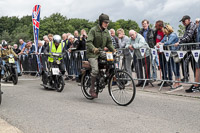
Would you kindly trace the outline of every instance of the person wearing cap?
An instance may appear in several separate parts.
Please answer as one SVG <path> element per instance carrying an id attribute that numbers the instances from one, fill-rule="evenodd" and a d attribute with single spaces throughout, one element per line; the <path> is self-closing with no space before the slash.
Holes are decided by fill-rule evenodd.
<path id="1" fill-rule="evenodd" d="M 186 28 L 184 34 L 182 38 L 180 39 L 179 44 L 184 43 L 195 43 L 196 41 L 196 35 L 197 33 L 196 28 L 196 24 L 192 22 L 191 23 L 191 19 L 190 16 L 186 15 L 180 20 L 185 27 Z"/>
<path id="2" fill-rule="evenodd" d="M 198 40 L 196 40 L 197 34 L 197 27 L 195 23 L 191 22 L 191 20 L 190 16 L 186 15 L 185 16 L 184 15 L 180 21 L 185 27 L 185 32 L 183 36 L 178 43 L 174 44 L 177 45 L 184 43 L 194 43 Z M 195 70 L 195 66 L 196 68 L 200 65 L 196 65 L 195 61 L 192 55 L 192 52 L 191 51 L 187 52 L 182 61 L 182 69 L 184 78 L 181 80 L 185 82 L 188 81 L 189 73 L 189 67 L 188 65 L 190 60 L 192 67 L 192 68 L 195 74 L 195 80 L 198 80 L 199 71 Z M 192 92 L 199 89 L 198 86 L 199 85 L 192 85 L 189 89 L 185 90 L 188 93 Z M 183 46 L 183 50 L 191 50 L 196 49 L 196 45 L 193 45 L 189 46 Z"/>
<path id="3" fill-rule="evenodd" d="M 183 37 L 180 38 L 180 41 L 175 44 L 175 46 L 178 46 L 179 44 L 186 43 L 196 43 L 197 32 L 197 28 L 195 23 L 192 22 L 190 16 L 186 15 L 185 16 L 184 15 L 180 21 L 185 27 L 185 31 Z M 192 52 L 190 51 L 188 52 L 187 52 L 182 61 L 182 71 L 184 78 L 180 80 L 184 82 L 188 82 L 189 74 L 189 62 L 191 62 L 191 65 L 194 72 L 195 74 L 195 61 L 192 55 Z M 186 46 L 182 46 L 185 51 L 196 49 L 196 45 L 190 45 L 192 44 Z M 190 88 L 191 89 L 186 90 L 186 92 L 189 91 L 191 91 L 194 86 L 193 84 Z"/>
<path id="4" fill-rule="evenodd" d="M 112 44 L 111 38 L 109 34 L 109 32 L 107 28 L 109 24 L 110 20 L 108 15 L 102 13 L 99 17 L 99 24 L 94 27 L 89 31 L 88 38 L 86 43 L 87 49 L 87 56 L 88 60 L 90 63 L 92 69 L 91 76 L 91 80 L 90 93 L 93 98 L 97 98 L 98 96 L 94 89 L 95 85 L 96 78 L 98 74 L 99 70 L 98 69 L 98 62 L 97 60 L 100 55 L 99 49 L 101 49 L 107 51 L 115 51 L 115 50 Z"/>

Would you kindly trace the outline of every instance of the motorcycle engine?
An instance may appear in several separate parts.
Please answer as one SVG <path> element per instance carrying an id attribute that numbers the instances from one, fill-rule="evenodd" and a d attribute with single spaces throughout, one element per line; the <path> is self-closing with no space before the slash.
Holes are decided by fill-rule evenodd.
<path id="1" fill-rule="evenodd" d="M 106 76 L 104 72 L 100 72 L 100 78 L 97 80 L 99 80 L 98 85 L 100 89 L 99 91 L 101 92 L 105 87 L 106 85 Z"/>

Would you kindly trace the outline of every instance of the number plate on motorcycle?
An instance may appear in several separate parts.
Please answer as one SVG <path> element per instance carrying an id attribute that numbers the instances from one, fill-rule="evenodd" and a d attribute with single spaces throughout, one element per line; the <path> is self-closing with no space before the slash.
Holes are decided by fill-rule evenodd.
<path id="1" fill-rule="evenodd" d="M 9 58 L 9 63 L 15 63 L 15 62 L 14 58 Z"/>
<path id="2" fill-rule="evenodd" d="M 107 61 L 113 61 L 113 56 L 112 52 L 106 52 Z"/>
<path id="3" fill-rule="evenodd" d="M 60 68 L 52 68 L 52 74 L 55 75 L 59 75 L 60 70 L 58 69 Z"/>

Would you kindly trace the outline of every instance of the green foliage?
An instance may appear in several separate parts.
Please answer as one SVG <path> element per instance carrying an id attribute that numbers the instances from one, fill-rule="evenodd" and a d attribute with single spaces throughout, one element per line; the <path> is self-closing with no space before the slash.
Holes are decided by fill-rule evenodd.
<path id="1" fill-rule="evenodd" d="M 138 32 L 140 31 L 140 29 L 138 25 L 135 21 L 131 20 L 127 20 L 122 19 L 118 20 L 116 22 L 112 22 L 112 20 L 109 25 L 108 29 L 111 29 L 112 28 L 116 30 L 120 28 L 124 29 L 126 35 L 128 35 L 129 30 L 133 29 L 134 30 Z"/>
<path id="2" fill-rule="evenodd" d="M 4 32 L 3 30 L 1 37 L 0 36 L 1 40 L 11 40 L 11 38 L 8 32 L 5 30 Z"/>
<path id="3" fill-rule="evenodd" d="M 153 29 L 155 28 L 154 24 L 149 24 L 149 26 L 152 30 Z"/>
<path id="4" fill-rule="evenodd" d="M 53 34 L 57 34 L 61 35 L 64 33 L 68 33 L 68 32 L 73 34 L 75 30 L 78 30 L 79 32 L 83 29 L 85 29 L 88 33 L 91 28 L 99 23 L 97 19 L 95 22 L 90 22 L 89 20 L 76 18 L 66 19 L 68 18 L 64 16 L 59 13 L 55 13 L 47 17 L 42 18 L 40 21 L 39 40 L 40 38 L 41 40 L 44 35 Z M 24 16 L 21 18 L 15 17 L 2 16 L 4 17 L 0 17 L 0 38 L 1 40 L 5 40 L 11 44 L 18 43 L 19 43 L 19 39 L 23 39 L 26 43 L 27 40 L 34 40 L 33 33 L 32 16 Z M 127 20 L 121 19 L 114 22 L 110 22 L 108 29 L 112 28 L 116 30 L 122 27 L 125 31 L 126 35 L 128 35 L 128 31 L 132 29 L 133 29 L 138 32 L 140 29 L 138 25 L 135 21 L 131 20 Z"/>
<path id="5" fill-rule="evenodd" d="M 179 25 L 178 34 L 178 36 L 183 36 L 184 35 L 185 27 L 183 25 Z"/>

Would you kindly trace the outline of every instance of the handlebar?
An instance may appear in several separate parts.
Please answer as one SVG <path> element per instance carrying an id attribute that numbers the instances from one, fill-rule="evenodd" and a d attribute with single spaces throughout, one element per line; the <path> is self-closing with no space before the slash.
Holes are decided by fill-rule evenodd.
<path id="1" fill-rule="evenodd" d="M 44 55 L 52 57 L 63 57 L 64 54 L 54 53 L 40 53 L 40 55 Z"/>
<path id="2" fill-rule="evenodd" d="M 118 50 L 125 50 L 130 48 L 115 48 Z"/>
<path id="3" fill-rule="evenodd" d="M 2 57 L 1 56 L 2 60 L 6 60 L 6 59 L 10 58 L 11 54 L 9 55 L 4 56 L 6 57 Z M 18 59 L 20 58 L 16 57 L 15 57 L 13 54 L 13 58 Z"/>
<path id="4" fill-rule="evenodd" d="M 21 53 L 20 55 L 35 55 L 37 53 L 27 53 L 29 54 L 25 53 Z"/>

